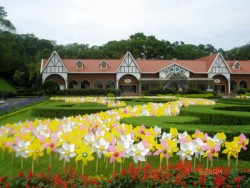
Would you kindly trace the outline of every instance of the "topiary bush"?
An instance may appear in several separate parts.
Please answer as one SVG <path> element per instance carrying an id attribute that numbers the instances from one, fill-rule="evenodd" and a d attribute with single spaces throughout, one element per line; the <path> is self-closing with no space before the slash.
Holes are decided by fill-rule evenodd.
<path id="1" fill-rule="evenodd" d="M 59 86 L 56 82 L 51 80 L 48 80 L 44 82 L 42 86 L 43 90 L 45 94 L 51 96 L 51 95 L 55 95 L 60 91 L 60 87 Z"/>

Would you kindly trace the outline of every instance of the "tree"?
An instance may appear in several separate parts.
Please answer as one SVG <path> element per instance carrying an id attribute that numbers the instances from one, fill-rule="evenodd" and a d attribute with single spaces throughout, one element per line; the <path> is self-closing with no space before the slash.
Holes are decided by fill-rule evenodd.
<path id="1" fill-rule="evenodd" d="M 4 9 L 4 7 L 0 6 L 0 33 L 2 33 L 4 31 L 15 32 L 16 30 L 15 26 L 7 19 L 6 20 L 7 14 L 7 13 Z"/>

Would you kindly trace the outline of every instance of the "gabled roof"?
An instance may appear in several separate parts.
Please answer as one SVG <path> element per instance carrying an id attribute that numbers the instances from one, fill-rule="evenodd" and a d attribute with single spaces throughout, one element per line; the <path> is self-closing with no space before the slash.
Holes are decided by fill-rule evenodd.
<path id="1" fill-rule="evenodd" d="M 64 65 L 70 74 L 71 73 L 115 73 L 117 69 L 120 64 L 120 60 L 106 59 L 108 60 L 92 59 L 61 59 Z M 84 69 L 76 69 L 75 63 L 79 61 L 84 62 Z M 102 62 L 104 61 L 108 63 L 108 68 L 106 69 L 101 69 L 100 66 L 100 62 Z M 47 64 L 48 60 L 43 60 L 43 67 Z"/>
<path id="2" fill-rule="evenodd" d="M 227 63 L 227 64 L 233 74 L 250 74 L 250 60 L 237 60 L 238 63 L 239 61 L 240 65 L 240 69 L 238 70 L 233 68 L 232 65 L 234 65 L 236 61 L 231 60 L 229 60 L 225 62 Z"/>
<path id="3" fill-rule="evenodd" d="M 223 56 L 219 54 L 211 54 L 211 55 L 194 60 L 137 60 L 133 59 L 135 63 L 138 67 L 141 73 L 157 73 L 164 69 L 169 67 L 173 65 L 177 65 L 191 72 L 196 73 L 203 74 L 207 74 L 209 70 L 215 61 L 220 55 L 223 59 Z M 69 73 L 117 73 L 118 70 L 126 56 L 129 55 L 133 58 L 132 54 L 128 52 L 119 59 L 60 59 L 63 64 Z M 235 70 L 232 66 L 236 61 L 225 61 L 228 68 L 230 69 L 231 73 L 242 74 L 250 74 L 250 60 L 246 61 L 239 61 L 240 65 L 240 70 Z M 75 63 L 79 61 L 84 62 L 84 69 L 76 69 Z M 43 59 L 41 63 L 41 70 L 43 70 L 49 60 Z M 109 65 L 107 69 L 100 69 L 100 63 L 105 62 Z"/>
<path id="4" fill-rule="evenodd" d="M 141 69 L 142 73 L 156 73 L 170 66 L 175 64 L 183 68 L 195 73 L 206 73 L 207 71 L 206 67 L 206 63 L 205 61 L 193 60 L 136 60 L 137 63 Z"/>
<path id="5" fill-rule="evenodd" d="M 206 67 L 207 71 L 206 72 L 209 70 L 215 60 L 218 55 L 219 54 L 212 54 L 208 56 L 206 56 L 198 59 L 196 60 L 204 61 L 206 63 Z"/>

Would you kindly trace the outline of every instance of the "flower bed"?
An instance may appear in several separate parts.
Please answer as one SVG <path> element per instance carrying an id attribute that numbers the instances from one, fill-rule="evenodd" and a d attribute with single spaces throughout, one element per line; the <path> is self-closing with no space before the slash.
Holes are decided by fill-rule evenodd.
<path id="1" fill-rule="evenodd" d="M 13 102 L 7 103 L 0 105 L 0 116 L 2 116 L 11 112 L 17 111 L 18 110 L 32 105 L 36 103 L 41 102 L 45 100 L 45 98 L 41 97 L 37 97 L 39 98 L 29 98 L 24 100 Z"/>
<path id="2" fill-rule="evenodd" d="M 135 127 L 131 125 L 118 123 L 121 118 L 143 116 L 169 116 L 178 115 L 182 106 L 195 105 L 215 105 L 213 101 L 201 99 L 179 99 L 178 101 L 166 103 L 149 103 L 144 105 L 128 106 L 99 113 L 60 119 L 50 119 L 21 122 L 13 124 L 9 124 L 0 128 L 0 146 L 3 152 L 6 150 L 13 153 L 17 157 L 21 157 L 21 166 L 22 168 L 23 158 L 32 158 L 30 166 L 33 172 L 35 162 L 41 157 L 45 155 L 48 159 L 48 165 L 51 166 L 51 153 L 55 153 L 59 155 L 59 160 L 64 160 L 64 166 L 73 158 L 76 162 L 80 161 L 82 165 L 82 170 L 91 161 L 95 160 L 96 170 L 96 174 L 98 171 L 98 161 L 104 158 L 114 165 L 113 172 L 115 172 L 115 163 L 123 164 L 125 158 L 132 158 L 135 163 L 146 161 L 146 158 L 152 156 L 159 156 L 159 169 L 163 168 L 162 162 L 165 160 L 168 171 L 171 166 L 168 161 L 173 156 L 179 156 L 184 160 L 193 160 L 194 170 L 202 156 L 207 159 L 207 168 L 209 163 L 213 166 L 213 158 L 218 156 L 221 152 L 226 154 L 228 158 L 228 165 L 230 165 L 230 159 L 233 155 L 238 163 L 238 154 L 245 149 L 249 141 L 243 133 L 226 143 L 226 135 L 222 132 L 212 136 L 197 130 L 193 135 L 189 135 L 187 132 L 179 133 L 177 129 L 171 127 L 170 132 L 163 132 L 157 126 L 146 129 L 143 125 Z"/>
<path id="3" fill-rule="evenodd" d="M 195 187 L 199 188 L 216 187 L 224 187 L 228 188 L 235 187 L 248 187 L 250 179 L 250 172 L 247 168 L 239 170 L 240 169 L 233 170 L 228 167 L 226 168 L 216 167 L 208 169 L 199 166 L 193 170 L 190 162 L 181 161 L 173 165 L 170 165 L 169 168 L 151 168 L 148 163 L 143 167 L 136 165 L 130 164 L 129 169 L 122 169 L 120 173 L 114 172 L 111 176 L 107 177 L 97 175 L 92 177 L 80 174 L 80 175 L 71 167 L 68 169 L 64 169 L 62 173 L 51 174 L 49 166 L 47 172 L 42 172 L 38 174 L 33 174 L 30 170 L 27 174 L 20 172 L 15 177 L 8 177 L 6 176 L 0 177 L 0 186 L 3 187 L 72 187 L 162 187 L 166 188 L 179 187 Z"/>

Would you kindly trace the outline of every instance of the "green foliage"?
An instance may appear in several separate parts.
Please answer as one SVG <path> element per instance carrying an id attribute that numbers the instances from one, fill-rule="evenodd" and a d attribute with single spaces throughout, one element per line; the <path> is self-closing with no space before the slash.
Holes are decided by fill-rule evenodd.
<path id="1" fill-rule="evenodd" d="M 206 93 L 202 94 L 176 94 L 176 97 L 180 97 L 191 98 L 204 98 L 205 99 L 214 98 L 214 94 L 212 93 Z"/>
<path id="2" fill-rule="evenodd" d="M 219 105 L 217 106 L 190 106 L 186 108 L 181 108 L 181 110 L 180 114 L 183 115 L 192 116 L 196 116 L 200 118 L 200 123 L 204 124 L 223 125 L 236 125 L 234 126 L 249 124 L 250 120 L 250 113 L 248 112 L 243 113 L 239 111 L 233 111 L 225 110 L 226 106 L 224 105 Z M 233 108 L 237 106 L 233 106 L 232 108 Z"/>
<path id="3" fill-rule="evenodd" d="M 14 32 L 16 29 L 14 25 L 7 19 L 6 20 L 7 14 L 7 13 L 4 9 L 4 7 L 0 6 L 0 33 L 4 31 L 10 31 Z"/>
<path id="4" fill-rule="evenodd" d="M 66 104 L 63 102 L 51 102 L 50 104 L 42 105 L 44 106 L 34 107 L 32 110 L 32 111 L 31 115 L 36 117 L 51 118 L 59 118 L 73 116 L 82 115 L 87 114 L 96 113 L 110 109 L 104 105 L 96 103 L 92 103 L 74 104 L 75 103 Z"/>
<path id="5" fill-rule="evenodd" d="M 233 104 L 246 105 L 250 105 L 250 99 L 242 98 L 244 99 L 240 98 L 220 98 L 219 100 L 218 98 L 218 102 L 228 104 Z"/>
<path id="6" fill-rule="evenodd" d="M 107 96 L 108 97 L 114 97 L 116 96 L 112 93 L 108 93 Z"/>
<path id="7" fill-rule="evenodd" d="M 177 93 L 174 89 L 166 88 L 167 89 L 160 88 L 156 88 L 154 89 L 150 89 L 149 92 L 145 93 L 145 95 L 154 96 L 160 94 L 176 94 Z"/>
<path id="8" fill-rule="evenodd" d="M 58 84 L 54 81 L 50 80 L 48 80 L 44 82 L 42 88 L 43 86 L 43 92 L 44 90 L 45 94 L 51 96 L 49 95 L 54 95 L 58 93 L 60 89 Z"/>
<path id="9" fill-rule="evenodd" d="M 17 92 L 17 90 L 7 82 L 3 79 L 1 77 L 0 79 L 0 92 L 15 93 Z"/>
<path id="10" fill-rule="evenodd" d="M 99 175 L 91 176 L 81 174 L 71 166 L 58 173 L 51 173 L 49 166 L 47 171 L 39 173 L 32 173 L 32 171 L 25 173 L 21 171 L 15 174 L 11 177 L 5 176 L 0 177 L 0 186 L 3 187 L 86 187 L 90 188 L 99 187 L 103 187 L 112 188 L 116 187 L 123 188 L 139 188 L 143 187 L 148 188 L 152 187 L 171 188 L 194 187 L 249 187 L 250 177 L 249 168 L 241 169 L 236 169 L 234 170 L 230 168 L 218 166 L 208 169 L 201 166 L 194 169 L 192 167 L 192 162 L 180 161 L 179 162 L 170 164 L 169 168 L 161 168 L 161 169 L 147 163 L 143 166 L 130 164 L 128 168 L 124 168 L 118 173 L 114 172 L 108 176 Z"/>
<path id="11" fill-rule="evenodd" d="M 113 94 L 115 96 L 120 96 L 121 91 L 118 89 L 65 89 L 67 90 L 62 90 L 57 93 L 57 95 L 68 96 L 87 96 L 92 95 L 101 96 L 99 95 L 106 96 L 108 94 Z"/>

